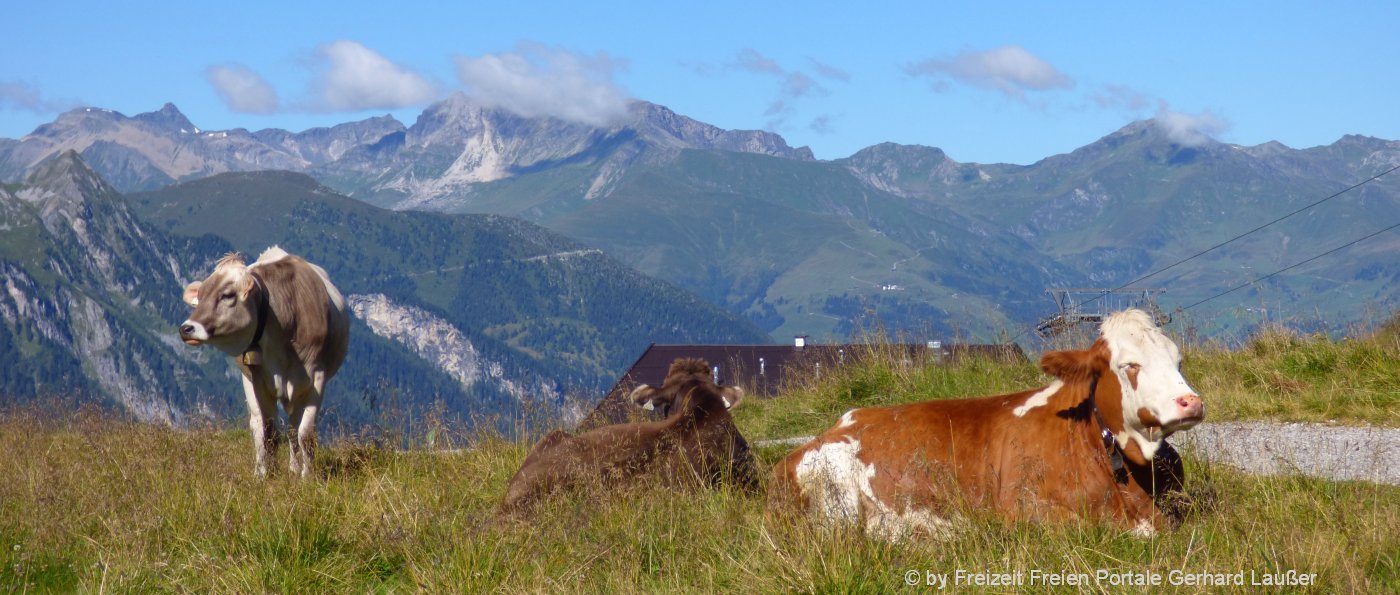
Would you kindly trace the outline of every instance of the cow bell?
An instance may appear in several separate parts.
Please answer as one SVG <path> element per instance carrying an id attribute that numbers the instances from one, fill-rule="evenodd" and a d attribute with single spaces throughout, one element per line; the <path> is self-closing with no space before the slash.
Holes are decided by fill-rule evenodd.
<path id="1" fill-rule="evenodd" d="M 243 352 L 239 358 L 240 362 L 247 366 L 258 366 L 263 364 L 263 358 L 260 349 L 250 349 L 250 350 Z"/>

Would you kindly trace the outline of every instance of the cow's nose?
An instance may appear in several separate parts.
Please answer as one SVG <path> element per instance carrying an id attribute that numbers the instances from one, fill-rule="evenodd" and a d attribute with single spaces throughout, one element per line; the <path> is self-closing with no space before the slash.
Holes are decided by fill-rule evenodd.
<path id="1" fill-rule="evenodd" d="M 195 328 L 193 324 L 185 324 L 179 327 L 179 332 L 182 337 L 187 337 L 191 335 L 195 332 Z"/>
<path id="2" fill-rule="evenodd" d="M 1200 418 L 1204 416 L 1204 403 L 1196 394 L 1189 394 L 1188 395 L 1178 396 L 1175 400 L 1184 418 Z"/>

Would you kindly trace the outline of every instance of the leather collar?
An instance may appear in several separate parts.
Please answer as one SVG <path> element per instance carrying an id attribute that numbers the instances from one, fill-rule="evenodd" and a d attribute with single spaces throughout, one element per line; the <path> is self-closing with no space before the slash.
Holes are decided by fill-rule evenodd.
<path id="1" fill-rule="evenodd" d="M 249 345 L 240 356 L 240 361 L 249 366 L 259 365 L 263 363 L 260 343 L 265 330 L 270 305 L 267 287 L 255 273 L 248 272 L 253 277 L 257 295 L 257 321 L 254 335 Z"/>
<path id="2" fill-rule="evenodd" d="M 1098 381 L 1097 376 L 1090 389 L 1089 398 L 1093 414 L 1099 428 L 1105 450 L 1109 453 L 1110 465 L 1116 482 L 1120 484 L 1127 484 L 1127 472 L 1123 453 L 1115 438 L 1113 433 L 1105 423 L 1096 402 L 1096 389 Z"/>

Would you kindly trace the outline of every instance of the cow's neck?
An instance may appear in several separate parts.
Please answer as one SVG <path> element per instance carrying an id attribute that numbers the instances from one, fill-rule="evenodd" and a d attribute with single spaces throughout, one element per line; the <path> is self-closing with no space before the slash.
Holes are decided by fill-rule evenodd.
<path id="1" fill-rule="evenodd" d="M 1089 389 L 1088 401 L 1105 449 L 1109 455 L 1111 469 L 1116 482 L 1122 484 L 1127 482 L 1128 472 L 1126 468 L 1124 452 L 1118 443 L 1113 430 L 1106 422 L 1097 403 L 1097 391 L 1101 376 L 1095 375 Z"/>
<path id="2" fill-rule="evenodd" d="M 1149 466 L 1154 455 L 1161 444 L 1162 436 L 1160 429 L 1137 427 L 1128 423 L 1122 404 L 1122 392 L 1116 381 L 1110 380 L 1104 373 L 1095 373 L 1091 379 L 1090 400 L 1100 428 L 1106 428 L 1112 435 L 1118 449 L 1127 462 L 1141 466 Z"/>
<path id="3" fill-rule="evenodd" d="M 254 281 L 257 304 L 257 320 L 254 335 L 248 346 L 240 356 L 240 361 L 249 366 L 263 365 L 262 340 L 266 329 L 270 305 L 267 286 L 255 273 L 249 272 Z"/>

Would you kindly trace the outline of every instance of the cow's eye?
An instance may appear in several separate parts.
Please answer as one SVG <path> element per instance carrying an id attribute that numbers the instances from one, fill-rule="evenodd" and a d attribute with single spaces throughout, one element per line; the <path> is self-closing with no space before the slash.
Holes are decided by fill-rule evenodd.
<path id="1" fill-rule="evenodd" d="M 1141 364 L 1129 362 L 1131 363 L 1125 363 L 1120 365 L 1120 368 L 1126 371 L 1133 371 L 1140 370 Z"/>
<path id="2" fill-rule="evenodd" d="M 220 295 L 220 300 L 225 301 L 232 302 L 235 297 L 235 292 L 228 292 Z"/>

